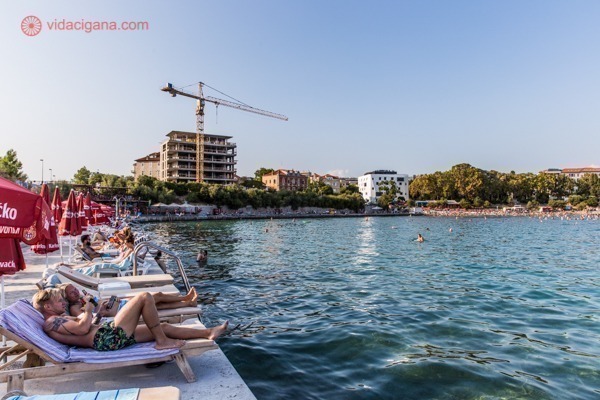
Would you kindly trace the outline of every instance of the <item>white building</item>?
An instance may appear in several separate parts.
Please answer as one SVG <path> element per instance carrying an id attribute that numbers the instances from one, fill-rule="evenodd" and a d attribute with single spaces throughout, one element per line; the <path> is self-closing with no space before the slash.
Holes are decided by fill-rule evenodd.
<path id="1" fill-rule="evenodd" d="M 397 189 L 397 199 L 403 197 L 405 201 L 409 201 L 409 176 L 406 174 L 399 174 L 395 171 L 387 170 L 375 170 L 377 171 L 368 172 L 363 175 L 358 177 L 358 185 L 360 193 L 367 203 L 376 203 L 379 197 L 384 194 L 384 189 L 380 189 L 380 185 L 384 182 L 394 181 Z"/>
<path id="2" fill-rule="evenodd" d="M 594 174 L 600 177 L 600 167 L 590 166 L 589 167 L 579 168 L 566 168 L 562 169 L 562 174 L 565 175 L 574 180 L 577 181 L 582 177 L 587 174 Z"/>

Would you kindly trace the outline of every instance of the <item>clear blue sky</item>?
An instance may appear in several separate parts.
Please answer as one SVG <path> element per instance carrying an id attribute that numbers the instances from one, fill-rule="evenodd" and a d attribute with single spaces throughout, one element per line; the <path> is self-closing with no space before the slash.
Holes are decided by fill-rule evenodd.
<path id="1" fill-rule="evenodd" d="M 15 148 L 30 179 L 40 180 L 42 158 L 47 180 L 50 167 L 57 179 L 70 179 L 80 166 L 99 172 L 129 175 L 134 160 L 156 150 L 170 130 L 195 131 L 194 100 L 171 97 L 158 89 L 167 82 L 182 86 L 202 81 L 250 105 L 289 116 L 288 123 L 220 106 L 218 114 L 210 103 L 206 109 L 206 132 L 233 136 L 238 146 L 238 175 L 252 175 L 258 167 L 287 168 L 353 176 L 375 169 L 391 169 L 410 174 L 431 173 L 464 162 L 486 170 L 534 172 L 550 167 L 579 167 L 600 163 L 600 1 L 319 1 L 90 1 L 30 0 L 0 2 L 0 75 L 3 79 L 0 94 L 0 154 Z M 62 21 L 148 21 L 149 31 L 123 32 L 48 31 L 47 22 Z M 19 25 L 27 15 L 35 15 L 43 21 L 42 33 L 31 38 L 23 34 Z M 207 89 L 204 94 L 224 97 Z"/>

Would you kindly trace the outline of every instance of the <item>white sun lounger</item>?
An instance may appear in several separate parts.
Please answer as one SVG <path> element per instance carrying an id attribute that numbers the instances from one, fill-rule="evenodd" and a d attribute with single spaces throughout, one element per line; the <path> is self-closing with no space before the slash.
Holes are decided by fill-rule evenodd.
<path id="1" fill-rule="evenodd" d="M 47 377 L 54 377 L 71 373 L 95 371 L 120 367 L 175 360 L 188 382 L 194 382 L 196 378 L 187 360 L 187 356 L 199 355 L 209 350 L 218 348 L 214 341 L 205 339 L 188 340 L 182 348 L 178 349 L 156 350 L 153 342 L 141 343 L 116 351 L 101 352 L 92 349 L 72 347 L 59 343 L 45 334 L 42 327 L 44 320 L 43 316 L 26 300 L 20 300 L 0 311 L 0 333 L 18 344 L 12 348 L 3 350 L 0 359 L 9 354 L 17 356 L 0 365 L 0 382 L 7 382 L 7 391 L 16 390 L 23 390 L 25 380 Z M 37 356 L 43 366 L 37 367 L 14 369 L 9 369 L 18 360 L 26 356 Z M 196 326 L 201 327 L 201 323 L 197 322 Z M 47 362 L 53 365 L 43 365 Z"/>

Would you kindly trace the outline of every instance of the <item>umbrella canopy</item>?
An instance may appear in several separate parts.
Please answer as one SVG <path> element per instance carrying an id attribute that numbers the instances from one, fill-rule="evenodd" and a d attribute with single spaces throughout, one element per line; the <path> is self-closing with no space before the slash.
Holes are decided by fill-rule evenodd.
<path id="1" fill-rule="evenodd" d="M 82 233 L 81 225 L 80 227 L 79 223 L 78 212 L 76 203 L 75 194 L 73 190 L 71 190 L 65 206 L 61 221 L 60 220 L 58 232 L 60 236 L 76 236 Z"/>
<path id="2" fill-rule="evenodd" d="M 20 245 L 18 239 L 2 238 L 4 239 L 0 239 L 0 275 L 12 275 L 20 270 L 24 270 L 26 267 Z"/>
<path id="3" fill-rule="evenodd" d="M 91 206 L 91 201 L 92 203 L 90 191 L 85 195 L 84 200 L 84 208 L 85 216 L 88 221 L 91 221 L 93 214 Z"/>
<path id="4" fill-rule="evenodd" d="M 57 229 L 55 221 L 52 214 L 50 220 L 49 234 L 50 234 L 48 238 L 44 238 L 36 244 L 31 247 L 34 252 L 38 254 L 46 254 L 58 250 L 59 248 L 57 233 Z M 40 195 L 48 205 L 49 203 L 49 190 L 48 185 L 44 183 L 41 190 Z"/>
<path id="5" fill-rule="evenodd" d="M 91 225 L 110 225 L 110 221 L 109 217 L 113 214 L 112 208 L 108 206 L 103 205 L 93 201 L 91 201 L 90 207 L 92 211 L 92 218 L 90 221 Z"/>
<path id="6" fill-rule="evenodd" d="M 62 205 L 62 200 L 60 194 L 59 188 L 55 187 L 51 208 L 54 216 L 55 223 L 59 223 L 61 221 L 62 217 L 63 210 Z"/>
<path id="7" fill-rule="evenodd" d="M 79 193 L 76 198 L 76 202 L 77 206 L 79 223 L 81 227 L 82 231 L 86 229 L 88 224 L 86 217 L 84 207 L 84 197 L 83 193 Z"/>
<path id="8" fill-rule="evenodd" d="M 28 244 L 35 244 L 44 237 L 48 237 L 52 218 L 50 209 L 41 196 L 29 191 L 14 183 L 6 179 L 0 177 L 0 238 L 13 238 L 18 239 Z"/>

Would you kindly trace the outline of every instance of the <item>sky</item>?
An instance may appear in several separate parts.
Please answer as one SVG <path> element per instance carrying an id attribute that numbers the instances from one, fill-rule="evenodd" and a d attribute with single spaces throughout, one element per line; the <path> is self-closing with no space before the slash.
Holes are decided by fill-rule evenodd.
<path id="1" fill-rule="evenodd" d="M 131 175 L 134 160 L 157 150 L 171 130 L 195 131 L 195 100 L 179 96 L 174 98 L 159 90 L 168 82 L 192 92 L 199 80 L 221 92 L 205 89 L 204 95 L 227 99 L 223 93 L 254 107 L 288 116 L 289 122 L 225 107 L 206 106 L 205 133 L 233 136 L 237 149 L 238 175 L 251 177 L 258 168 L 282 168 L 355 177 L 376 169 L 390 169 L 411 175 L 444 171 L 462 162 L 485 170 L 535 172 L 548 168 L 581 167 L 600 164 L 600 1 L 507 0 L 497 1 L 417 0 L 412 1 L 294 0 L 63 1 L 30 0 L 0 2 L 0 73 L 3 83 L 0 92 L 0 156 L 14 148 L 31 180 L 49 179 L 71 179 L 79 168 L 119 175 Z M 147 22 L 148 29 L 104 31 L 56 30 L 56 24 L 79 21 Z M 42 30 L 35 36 L 26 35 L 20 25 L 28 15 L 40 18 Z"/>

